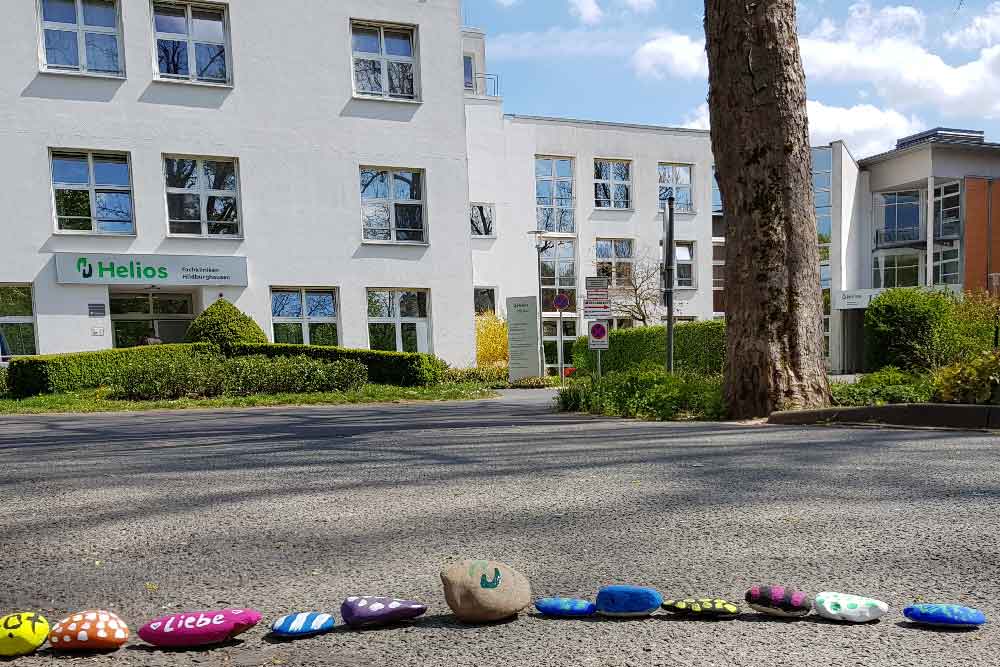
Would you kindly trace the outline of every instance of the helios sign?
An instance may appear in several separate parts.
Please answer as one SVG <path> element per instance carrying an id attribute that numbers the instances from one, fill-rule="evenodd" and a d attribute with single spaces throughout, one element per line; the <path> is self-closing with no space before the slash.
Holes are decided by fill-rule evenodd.
<path id="1" fill-rule="evenodd" d="M 246 258 L 233 256 L 196 256 L 129 254 L 55 253 L 57 283 L 66 284 L 145 285 L 166 286 L 244 286 L 248 284 Z"/>

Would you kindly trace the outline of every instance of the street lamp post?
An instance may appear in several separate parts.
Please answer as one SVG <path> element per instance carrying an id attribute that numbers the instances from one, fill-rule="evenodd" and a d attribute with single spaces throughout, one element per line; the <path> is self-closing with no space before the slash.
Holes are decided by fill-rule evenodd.
<path id="1" fill-rule="evenodd" d="M 675 210 L 675 197 L 671 194 L 667 199 L 663 212 L 663 235 L 664 261 L 663 266 L 664 304 L 667 308 L 666 329 L 667 346 L 666 357 L 666 368 L 668 372 L 674 372 L 674 296 L 675 274 L 674 232 Z"/>
<path id="2" fill-rule="evenodd" d="M 538 302 L 538 337 L 539 371 L 541 376 L 545 376 L 545 356 L 543 335 L 544 327 L 543 298 L 542 300 L 542 256 L 544 252 L 552 247 L 552 243 L 541 236 L 545 233 L 540 230 L 534 230 L 527 233 L 533 238 L 537 256 L 537 266 L 538 286 L 537 290 Z"/>

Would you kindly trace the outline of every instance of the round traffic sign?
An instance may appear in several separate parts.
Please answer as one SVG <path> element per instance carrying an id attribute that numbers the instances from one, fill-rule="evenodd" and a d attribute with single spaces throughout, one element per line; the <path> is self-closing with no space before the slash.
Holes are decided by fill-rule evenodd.
<path id="1" fill-rule="evenodd" d="M 591 338 L 598 340 L 606 338 L 608 332 L 606 327 L 603 323 L 599 322 L 595 322 L 591 324 L 590 329 Z"/>
<path id="2" fill-rule="evenodd" d="M 558 293 L 554 299 L 554 305 L 555 309 L 560 311 L 568 308 L 570 304 L 570 300 L 568 295 L 564 293 Z"/>

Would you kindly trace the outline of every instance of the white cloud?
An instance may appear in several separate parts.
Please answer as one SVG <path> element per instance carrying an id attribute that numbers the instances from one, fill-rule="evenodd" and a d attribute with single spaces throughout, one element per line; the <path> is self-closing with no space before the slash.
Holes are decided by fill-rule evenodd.
<path id="1" fill-rule="evenodd" d="M 705 53 L 705 43 L 703 39 L 694 39 L 689 36 L 668 31 L 662 31 L 641 45 L 635 52 L 632 59 L 632 64 L 638 75 L 661 79 L 671 76 L 686 78 L 698 78 L 707 77 L 708 73 L 707 59 Z"/>
<path id="2" fill-rule="evenodd" d="M 540 32 L 503 33 L 489 40 L 489 56 L 491 60 L 523 60 L 541 58 L 575 57 L 579 58 L 612 56 L 625 57 L 632 53 L 632 45 L 641 38 L 640 34 L 623 30 L 608 30 L 577 28 L 568 29 L 556 27 Z"/>
<path id="3" fill-rule="evenodd" d="M 497 4 L 498 4 L 504 7 L 510 7 L 519 2 L 519 0 L 495 0 Z"/>
<path id="4" fill-rule="evenodd" d="M 881 109 L 869 104 L 862 104 L 849 107 L 830 106 L 818 101 L 810 100 L 807 104 L 811 145 L 824 145 L 836 140 L 844 140 L 855 157 L 864 157 L 891 149 L 895 144 L 896 139 L 916 133 L 925 128 L 924 123 L 915 116 L 908 116 L 891 109 Z M 696 129 L 710 129 L 710 119 L 708 103 L 703 103 L 685 117 L 681 126 Z"/>
<path id="5" fill-rule="evenodd" d="M 1000 43 L 1000 2 L 994 2 L 986 8 L 986 13 L 982 16 L 974 17 L 971 22 L 960 30 L 946 32 L 943 36 L 945 42 L 951 47 L 965 48 L 972 49 L 991 46 Z"/>
<path id="6" fill-rule="evenodd" d="M 598 4 L 596 0 L 569 0 L 570 10 L 571 14 L 578 17 L 583 24 L 594 25 L 600 22 L 604 16 L 604 12 Z"/>
<path id="7" fill-rule="evenodd" d="M 884 7 L 876 11 L 867 0 L 850 5 L 843 32 L 849 41 L 861 43 L 887 38 L 895 38 L 916 41 L 922 40 L 926 29 L 926 18 L 922 11 L 914 7 L 905 5 Z"/>
<path id="8" fill-rule="evenodd" d="M 634 12 L 644 13 L 655 9 L 657 4 L 655 0 L 623 0 L 626 6 Z"/>

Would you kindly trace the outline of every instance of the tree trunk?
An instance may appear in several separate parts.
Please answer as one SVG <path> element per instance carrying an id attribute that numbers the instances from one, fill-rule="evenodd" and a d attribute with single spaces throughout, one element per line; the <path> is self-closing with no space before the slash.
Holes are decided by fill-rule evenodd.
<path id="1" fill-rule="evenodd" d="M 774 410 L 828 406 L 830 393 L 822 345 L 823 314 L 806 103 L 806 85 L 798 43 L 794 0 L 705 0 L 705 28 L 709 70 L 709 99 L 712 144 L 726 218 L 726 312 L 727 326 L 726 401 L 732 418 L 763 417 Z"/>

